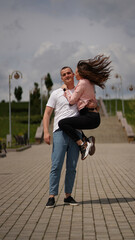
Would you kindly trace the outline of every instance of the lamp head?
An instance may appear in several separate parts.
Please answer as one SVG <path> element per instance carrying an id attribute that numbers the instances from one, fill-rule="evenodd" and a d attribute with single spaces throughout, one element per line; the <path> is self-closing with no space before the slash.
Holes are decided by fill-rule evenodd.
<path id="1" fill-rule="evenodd" d="M 20 78 L 20 76 L 18 72 L 17 71 L 14 75 L 14 77 L 16 80 Z"/>

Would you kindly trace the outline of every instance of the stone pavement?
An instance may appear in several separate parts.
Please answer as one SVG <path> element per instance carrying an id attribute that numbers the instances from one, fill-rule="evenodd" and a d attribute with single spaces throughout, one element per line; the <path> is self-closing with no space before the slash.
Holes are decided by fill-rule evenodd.
<path id="1" fill-rule="evenodd" d="M 48 198 L 49 184 L 49 173 L 51 165 L 50 157 L 52 145 L 48 146 L 45 144 L 37 145 L 22 152 L 9 152 L 6 158 L 0 158 L 0 240 L 26 240 L 30 239 L 35 240 L 69 240 L 135 240 L 135 145 L 126 143 L 110 144 L 96 144 L 96 153 L 92 156 L 83 161 L 79 159 L 76 178 L 73 192 L 73 196 L 80 204 L 75 207 L 63 205 L 64 191 L 64 186 L 65 164 L 63 167 L 59 190 L 59 194 L 56 199 L 56 207 L 52 209 L 46 209 L 45 205 Z"/>

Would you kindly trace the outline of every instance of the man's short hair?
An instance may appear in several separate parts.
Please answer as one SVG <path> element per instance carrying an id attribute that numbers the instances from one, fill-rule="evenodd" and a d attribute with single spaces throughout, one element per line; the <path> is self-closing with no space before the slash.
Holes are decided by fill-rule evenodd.
<path id="1" fill-rule="evenodd" d="M 71 70 L 72 74 L 73 72 L 72 68 L 68 66 L 65 66 L 61 68 L 60 73 L 61 75 L 61 71 L 67 68 L 69 68 Z"/>

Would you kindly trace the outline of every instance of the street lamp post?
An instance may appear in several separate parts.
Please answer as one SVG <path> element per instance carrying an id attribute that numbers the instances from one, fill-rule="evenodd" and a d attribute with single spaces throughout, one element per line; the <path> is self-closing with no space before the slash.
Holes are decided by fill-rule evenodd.
<path id="1" fill-rule="evenodd" d="M 28 110 L 28 145 L 30 141 L 30 97 L 31 91 L 29 91 L 29 97 Z"/>
<path id="2" fill-rule="evenodd" d="M 9 131 L 10 139 L 9 137 L 10 144 L 10 148 L 11 146 L 11 140 L 12 142 L 11 135 L 11 75 L 9 75 Z"/>
<path id="3" fill-rule="evenodd" d="M 13 71 L 9 76 L 9 128 L 10 142 L 10 148 L 11 146 L 12 138 L 12 134 L 11 119 L 11 79 L 14 79 L 19 80 L 17 79 L 22 78 L 22 73 L 19 71 Z"/>
<path id="4" fill-rule="evenodd" d="M 123 94 L 123 90 L 122 79 L 121 75 L 117 74 L 115 76 L 116 78 L 120 78 L 121 91 L 122 97 L 122 110 L 124 116 L 125 114 L 125 110 L 124 103 Z"/>
<path id="5" fill-rule="evenodd" d="M 110 104 L 110 117 L 112 113 L 111 108 L 111 99 L 110 95 L 108 95 Z"/>
<path id="6" fill-rule="evenodd" d="M 113 85 L 112 88 L 112 90 L 116 91 L 116 95 L 115 106 L 115 115 L 117 111 L 117 87 Z"/>

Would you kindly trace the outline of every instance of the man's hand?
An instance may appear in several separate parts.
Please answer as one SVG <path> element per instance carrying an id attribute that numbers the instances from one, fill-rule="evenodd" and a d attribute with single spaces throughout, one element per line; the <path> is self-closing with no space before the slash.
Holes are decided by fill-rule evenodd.
<path id="1" fill-rule="evenodd" d="M 64 89 L 67 90 L 67 86 L 68 85 L 64 84 L 60 87 L 64 90 Z"/>
<path id="2" fill-rule="evenodd" d="M 44 114 L 43 121 L 44 135 L 44 141 L 48 144 L 50 145 L 51 141 L 51 137 L 49 131 L 49 124 L 51 115 L 53 111 L 53 108 L 52 108 L 48 106 L 46 106 L 45 113 Z"/>
<path id="3" fill-rule="evenodd" d="M 51 137 L 49 133 L 45 134 L 44 135 L 44 140 L 49 146 L 51 142 Z"/>

